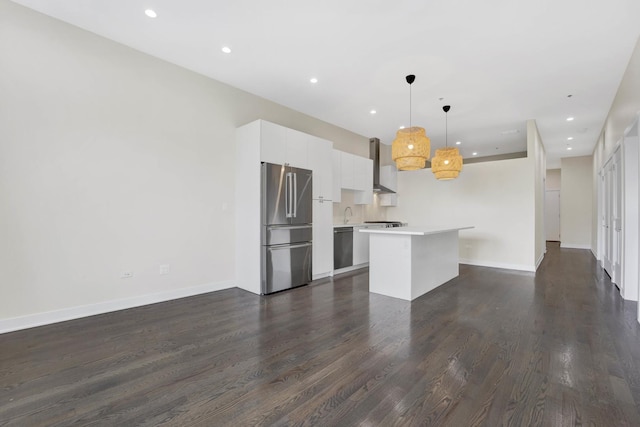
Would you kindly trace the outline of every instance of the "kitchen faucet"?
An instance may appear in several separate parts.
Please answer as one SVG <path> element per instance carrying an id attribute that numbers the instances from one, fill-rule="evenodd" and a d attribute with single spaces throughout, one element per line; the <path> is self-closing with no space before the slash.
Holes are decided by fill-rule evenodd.
<path id="1" fill-rule="evenodd" d="M 347 213 L 347 209 L 350 213 L 350 216 L 354 215 L 353 214 L 350 206 L 347 206 L 344 211 L 344 224 L 347 224 L 348 222 Z"/>

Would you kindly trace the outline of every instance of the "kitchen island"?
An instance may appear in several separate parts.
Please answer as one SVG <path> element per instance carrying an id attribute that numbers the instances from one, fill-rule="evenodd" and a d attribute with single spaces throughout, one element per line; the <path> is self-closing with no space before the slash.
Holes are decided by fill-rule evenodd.
<path id="1" fill-rule="evenodd" d="M 369 270 L 369 291 L 375 293 L 411 301 L 458 276 L 459 270 L 458 234 L 460 230 L 475 228 L 471 226 L 457 227 L 427 227 L 413 226 L 407 227 L 376 229 L 360 229 L 359 233 L 369 233 L 370 237 Z"/>

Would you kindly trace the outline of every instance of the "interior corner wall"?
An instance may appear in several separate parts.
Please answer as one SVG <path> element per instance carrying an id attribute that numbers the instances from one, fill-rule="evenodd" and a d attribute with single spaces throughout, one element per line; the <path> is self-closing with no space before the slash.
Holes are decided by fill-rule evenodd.
<path id="1" fill-rule="evenodd" d="M 592 156 L 582 156 L 580 157 L 570 157 L 561 159 L 561 182 L 562 194 L 560 210 L 561 214 L 561 247 L 568 248 L 592 249 L 592 217 L 593 179 Z"/>
<path id="2" fill-rule="evenodd" d="M 527 157 L 531 165 L 534 193 L 532 196 L 534 199 L 534 221 L 532 230 L 534 242 L 534 252 L 533 256 L 536 269 L 542 261 L 546 250 L 546 240 L 544 224 L 545 216 L 545 206 L 544 208 L 545 194 L 546 155 L 541 137 L 538 130 L 535 120 L 527 120 Z"/>
<path id="3" fill-rule="evenodd" d="M 0 332 L 16 329 L 234 286 L 234 144 L 236 127 L 261 118 L 333 141 L 338 149 L 368 156 L 369 138 L 355 134 L 155 58 L 5 0 L 0 2 L 0 213 Z M 159 275 L 160 265 L 170 266 L 168 274 Z M 125 272 L 133 274 L 131 278 L 120 278 Z"/>
<path id="4" fill-rule="evenodd" d="M 535 209 L 534 204 L 534 173 L 531 160 L 527 158 L 513 159 L 463 165 L 463 170 L 457 179 L 449 181 L 437 181 L 430 169 L 398 173 L 398 206 L 388 208 L 387 217 L 407 222 L 411 225 L 447 225 L 474 226 L 474 229 L 460 231 L 460 243 L 459 250 L 462 263 L 529 271 L 535 271 L 534 244 Z"/>

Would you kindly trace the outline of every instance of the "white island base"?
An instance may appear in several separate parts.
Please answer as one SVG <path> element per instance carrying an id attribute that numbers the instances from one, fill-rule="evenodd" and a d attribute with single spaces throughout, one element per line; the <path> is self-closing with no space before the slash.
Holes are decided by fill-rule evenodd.
<path id="1" fill-rule="evenodd" d="M 359 231 L 370 235 L 369 282 L 369 291 L 375 293 L 411 301 L 458 276 L 459 270 L 458 231 L 474 227 L 401 227 L 382 229 L 362 229 Z"/>

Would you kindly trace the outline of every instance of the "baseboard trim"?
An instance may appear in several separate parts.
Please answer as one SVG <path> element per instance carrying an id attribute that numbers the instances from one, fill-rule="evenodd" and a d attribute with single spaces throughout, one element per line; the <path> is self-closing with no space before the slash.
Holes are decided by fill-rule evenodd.
<path id="1" fill-rule="evenodd" d="M 17 317 L 4 319 L 0 319 L 0 334 L 71 320 L 116 311 L 197 295 L 230 288 L 235 286 L 234 281 L 225 281 L 178 289 L 128 298 L 108 301 L 92 304 L 67 308 L 53 311 L 38 313 Z"/>
<path id="2" fill-rule="evenodd" d="M 333 276 L 333 270 L 332 272 L 328 272 L 317 274 L 312 276 L 312 281 L 318 280 Z"/>
<path id="3" fill-rule="evenodd" d="M 598 257 L 596 253 L 593 249 L 594 248 L 590 248 L 593 255 L 595 259 L 599 261 Z"/>
<path id="4" fill-rule="evenodd" d="M 477 261 L 465 259 L 460 259 L 459 262 L 461 264 L 465 264 L 469 265 L 486 267 L 497 268 L 512 270 L 532 272 L 536 272 L 536 267 L 532 265 L 531 266 L 527 265 L 513 264 L 506 263 L 484 262 Z"/>
<path id="5" fill-rule="evenodd" d="M 334 276 L 353 271 L 365 268 L 369 266 L 369 262 L 361 264 L 342 268 L 334 270 L 333 273 Z"/>
<path id="6" fill-rule="evenodd" d="M 546 249 L 541 255 L 537 261 L 536 264 L 535 268 L 537 272 L 537 268 L 538 269 L 540 265 L 543 260 L 546 253 Z"/>
<path id="7" fill-rule="evenodd" d="M 576 249 L 581 249 L 592 250 L 591 246 L 589 245 L 583 245 L 567 243 L 561 243 L 560 246 L 561 248 Z"/>

